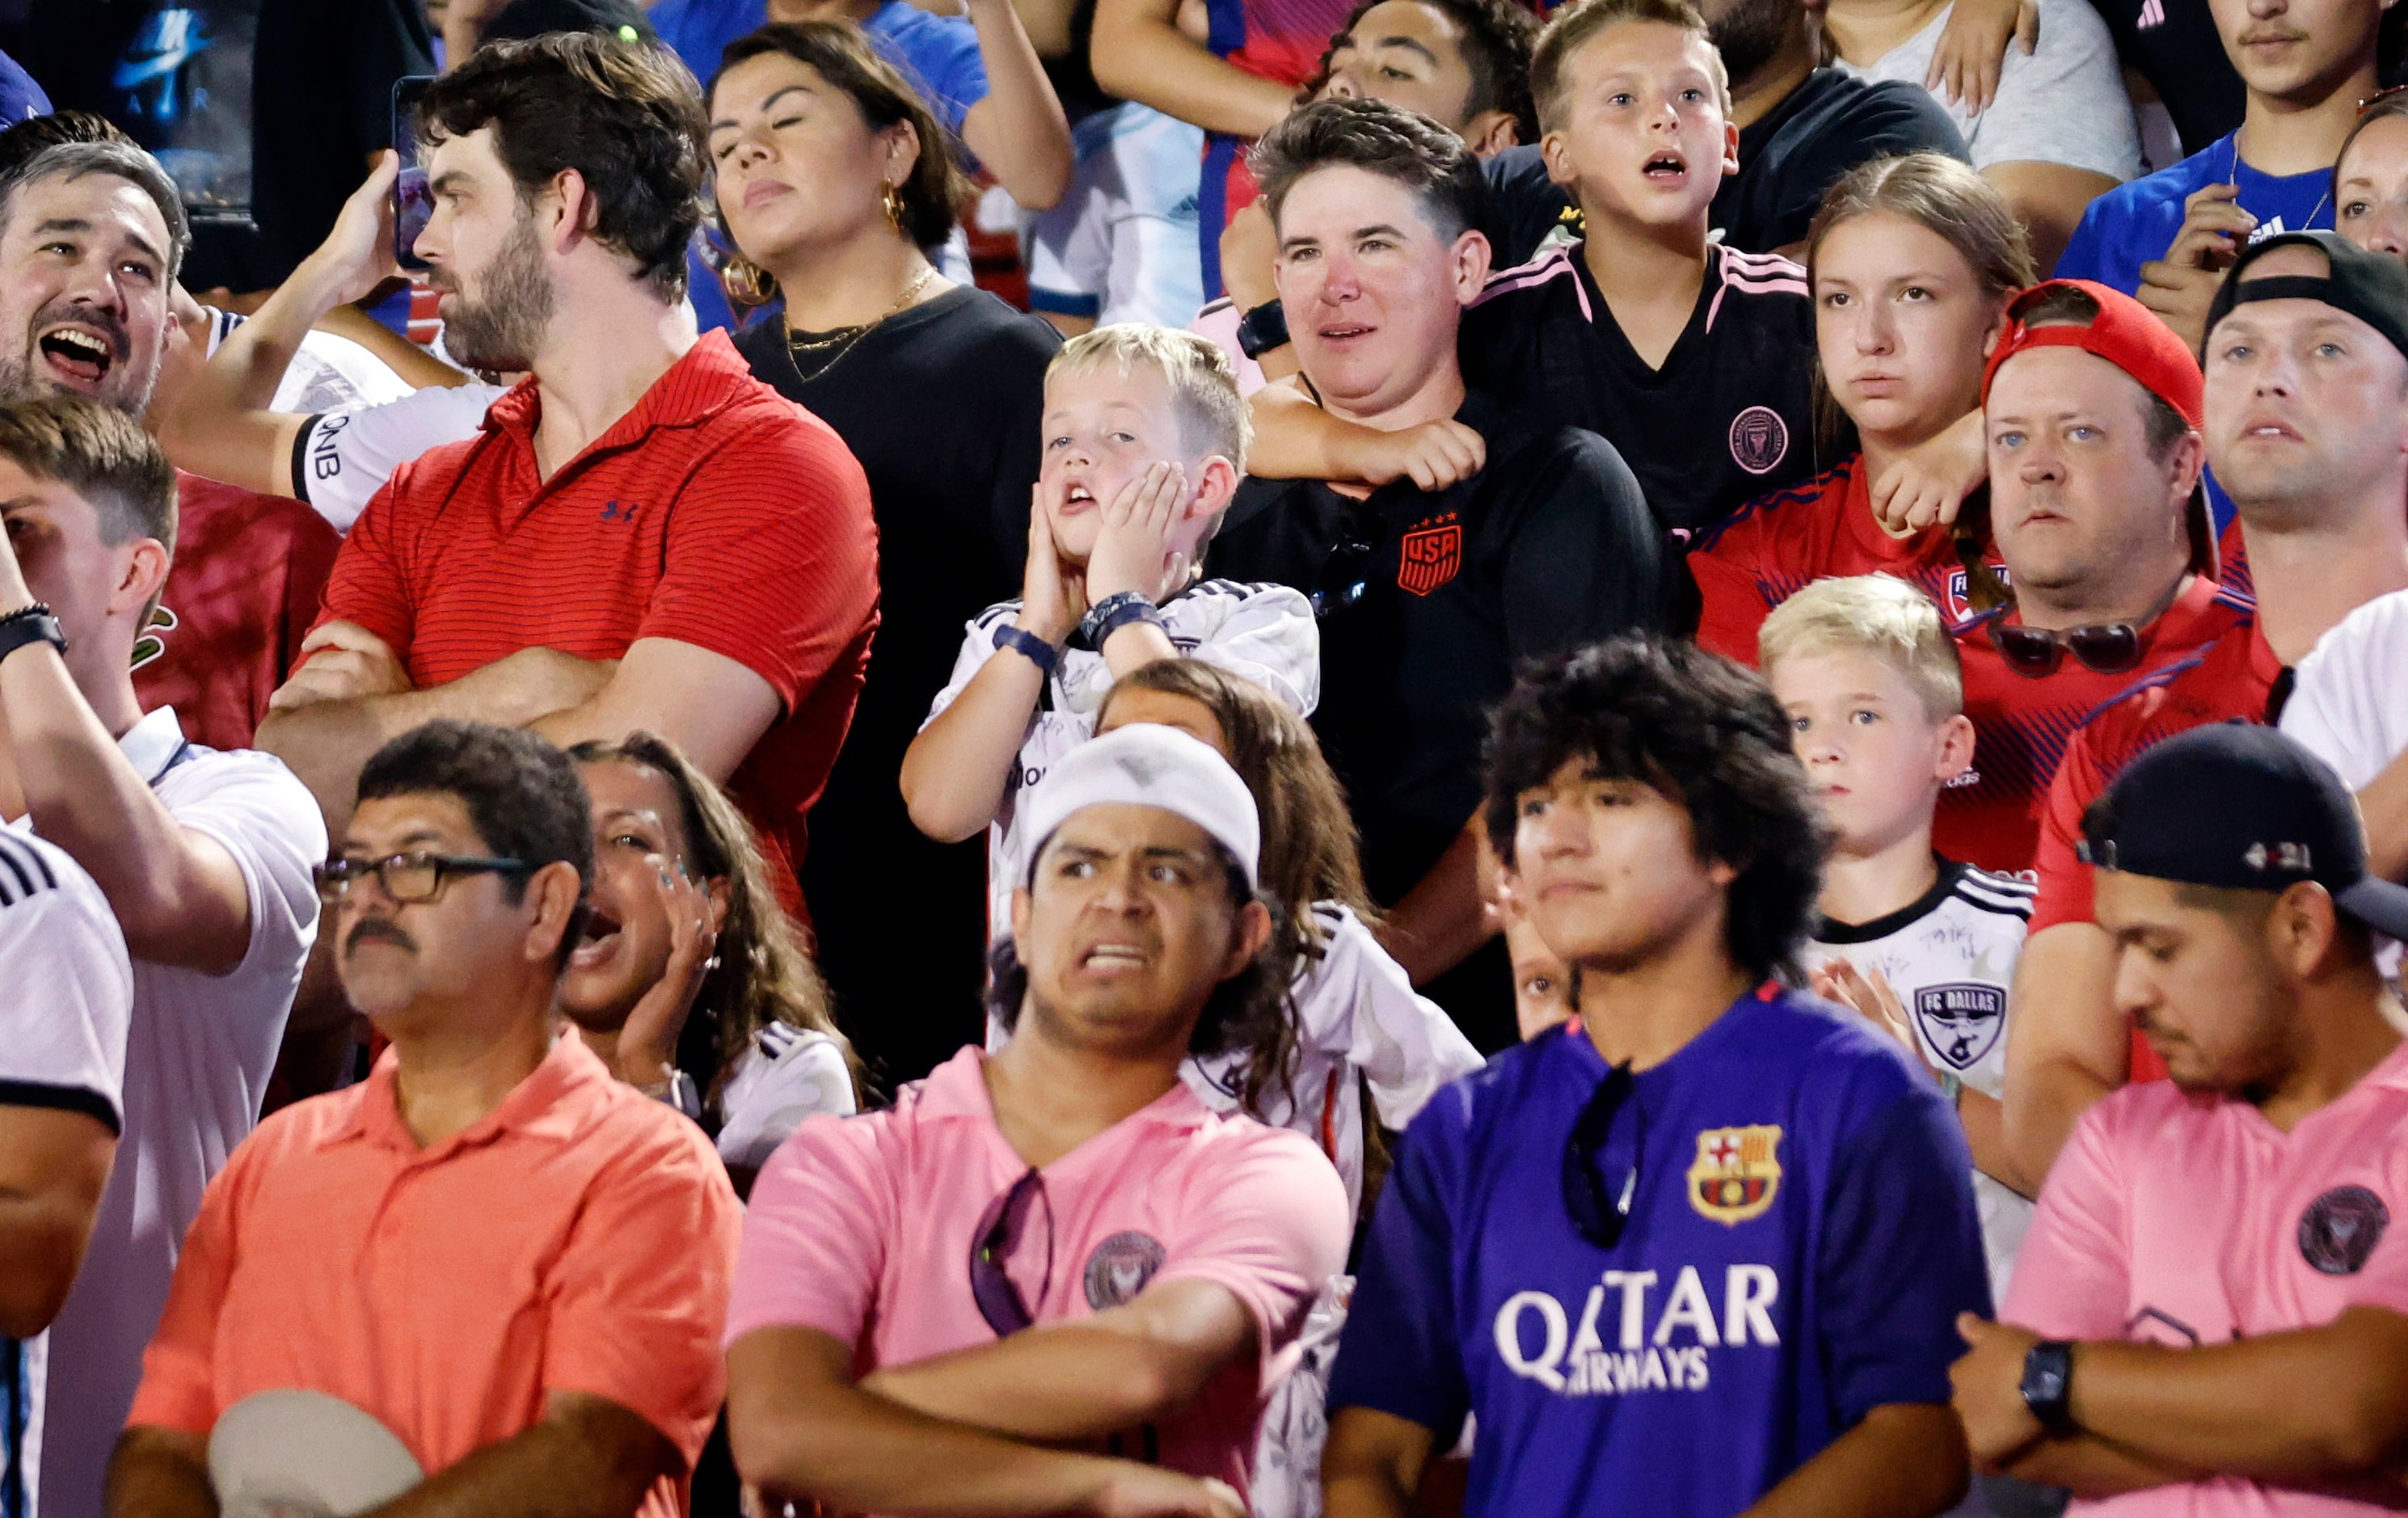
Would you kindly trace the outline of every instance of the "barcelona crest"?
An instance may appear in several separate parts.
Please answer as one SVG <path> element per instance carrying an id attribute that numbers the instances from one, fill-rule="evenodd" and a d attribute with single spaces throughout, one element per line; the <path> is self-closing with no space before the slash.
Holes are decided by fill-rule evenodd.
<path id="1" fill-rule="evenodd" d="M 1454 580 L 1459 571 L 1462 549 L 1462 528 L 1450 519 L 1445 524 L 1413 530 L 1402 537 L 1398 586 L 1413 594 L 1425 596 Z"/>
<path id="2" fill-rule="evenodd" d="M 1705 1130 L 1698 1135 L 1698 1157 L 1688 1172 L 1688 1195 L 1693 1207 L 1706 1218 L 1732 1226 L 1767 1212 L 1775 1197 L 1782 1172 L 1777 1154 L 1782 1132 L 1780 1126 L 1761 1124 Z"/>

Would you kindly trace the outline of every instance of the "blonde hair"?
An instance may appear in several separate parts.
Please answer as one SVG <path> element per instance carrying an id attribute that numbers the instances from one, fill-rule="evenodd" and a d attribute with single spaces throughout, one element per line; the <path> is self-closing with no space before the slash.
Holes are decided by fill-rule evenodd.
<path id="1" fill-rule="evenodd" d="M 1916 587 L 1885 573 L 1816 580 L 1778 605 L 1760 626 L 1757 663 L 1769 679 L 1773 665 L 1783 658 L 1836 652 L 1861 652 L 1885 662 L 1910 684 L 1930 721 L 1938 723 L 1963 713 L 1963 683 L 1960 658 L 1935 604 Z"/>
<path id="2" fill-rule="evenodd" d="M 1530 81 L 1536 114 L 1542 133 L 1561 126 L 1560 107 L 1568 84 L 1566 76 L 1572 54 L 1618 21 L 1649 21 L 1671 26 L 1706 41 L 1712 61 L 1711 72 L 1717 84 L 1720 107 L 1727 113 L 1731 104 L 1727 75 L 1718 49 L 1713 46 L 1711 28 L 1700 10 L 1688 0 L 1579 0 L 1558 11 L 1542 32 L 1533 52 Z"/>
<path id="3" fill-rule="evenodd" d="M 1142 366 L 1159 374 L 1167 383 L 1186 441 L 1204 454 L 1220 454 L 1242 474 L 1251 439 L 1247 408 L 1240 394 L 1230 361 L 1218 345 L 1191 333 L 1144 322 L 1124 322 L 1102 326 L 1068 340 L 1051 361 L 1046 377 L 1049 382 L 1058 374 L 1083 373 L 1109 366 L 1125 376 Z"/>

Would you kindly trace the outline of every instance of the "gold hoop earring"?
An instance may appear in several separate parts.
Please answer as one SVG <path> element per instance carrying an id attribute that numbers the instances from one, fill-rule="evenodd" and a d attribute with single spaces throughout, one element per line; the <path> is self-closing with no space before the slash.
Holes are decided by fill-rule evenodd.
<path id="1" fill-rule="evenodd" d="M 882 202 L 884 212 L 894 229 L 898 233 L 902 232 L 904 222 L 903 208 L 897 187 L 891 183 L 884 185 Z"/>
<path id="2" fill-rule="evenodd" d="M 774 276 L 738 254 L 730 253 L 722 274 L 722 280 L 730 300 L 738 305 L 750 308 L 765 306 L 777 296 L 777 282 Z"/>

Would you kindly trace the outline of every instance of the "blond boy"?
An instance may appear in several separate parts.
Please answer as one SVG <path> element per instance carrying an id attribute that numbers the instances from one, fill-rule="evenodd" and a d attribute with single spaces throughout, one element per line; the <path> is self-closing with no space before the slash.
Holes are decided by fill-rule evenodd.
<path id="1" fill-rule="evenodd" d="M 1996 1164 L 2006 1049 L 2006 996 L 2037 889 L 2026 880 L 1989 873 L 1937 854 L 1930 844 L 1934 811 L 1941 791 L 1968 774 L 1974 745 L 1956 652 L 1933 602 L 1902 580 L 1871 575 L 1815 581 L 1774 609 L 1759 633 L 1759 667 L 1792 722 L 1793 743 L 1835 838 L 1820 902 L 1821 921 L 1805 956 L 1818 993 L 1856 1009 L 1896 1037 L 1933 1071 L 1960 1116 L 1977 1167 L 1975 1189 L 1995 1292 L 2001 1292 L 2030 1213 L 2030 1204 L 1981 1170 Z"/>
<path id="2" fill-rule="evenodd" d="M 1307 600 L 1293 588 L 1202 579 L 1201 557 L 1242 475 L 1249 438 L 1247 419 L 1226 354 L 1191 334 L 1137 322 L 1102 327 L 1068 342 L 1047 370 L 1039 478 L 1034 489 L 1023 596 L 989 609 L 969 623 L 955 669 L 906 756 L 899 781 L 913 821 L 927 836 L 950 842 L 990 831 L 991 937 L 1007 932 L 1010 888 L 1021 850 L 1013 800 L 1062 754 L 1092 736 L 1102 699 L 1117 678 L 1155 660 L 1185 655 L 1209 661 L 1262 684 L 1303 715 L 1312 712 L 1319 695 L 1318 633 Z"/>

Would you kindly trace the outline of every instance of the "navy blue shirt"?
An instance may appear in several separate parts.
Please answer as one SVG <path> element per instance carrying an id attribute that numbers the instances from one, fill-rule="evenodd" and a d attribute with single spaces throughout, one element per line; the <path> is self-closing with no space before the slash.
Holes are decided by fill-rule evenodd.
<path id="1" fill-rule="evenodd" d="M 1627 1229 L 1612 1251 L 1577 1233 L 1562 1197 L 1562 1158 L 1574 1124 L 1609 1068 L 1576 1027 L 1546 1033 L 1442 1090 L 1410 1126 L 1376 1214 L 1330 1387 L 1329 1405 L 1372 1408 L 1433 1429 L 1438 1450 L 1453 1444 L 1467 1411 L 1478 1418 L 1466 1514 L 1522 1518 L 1581 1514 L 1729 1518 L 1883 1404 L 1948 1402 L 1958 1312 L 1991 1310 L 1967 1151 L 1954 1118 L 1928 1080 L 1885 1039 L 1810 997 L 1750 994 L 1666 1062 L 1640 1074 L 1607 1153 L 1641 1156 Z"/>
<path id="2" fill-rule="evenodd" d="M 2333 228 L 2329 168 L 2287 176 L 2264 175 L 2239 158 L 2234 136 L 2228 136 L 2165 169 L 2113 189 L 2091 201 L 2056 267 L 2055 278 L 2090 279 L 2127 294 L 2138 294 L 2143 263 L 2163 259 L 2184 223 L 2186 198 L 2211 184 L 2232 182 L 2239 188 L 2238 204 L 2258 219 L 2251 241 L 2281 232 Z"/>

